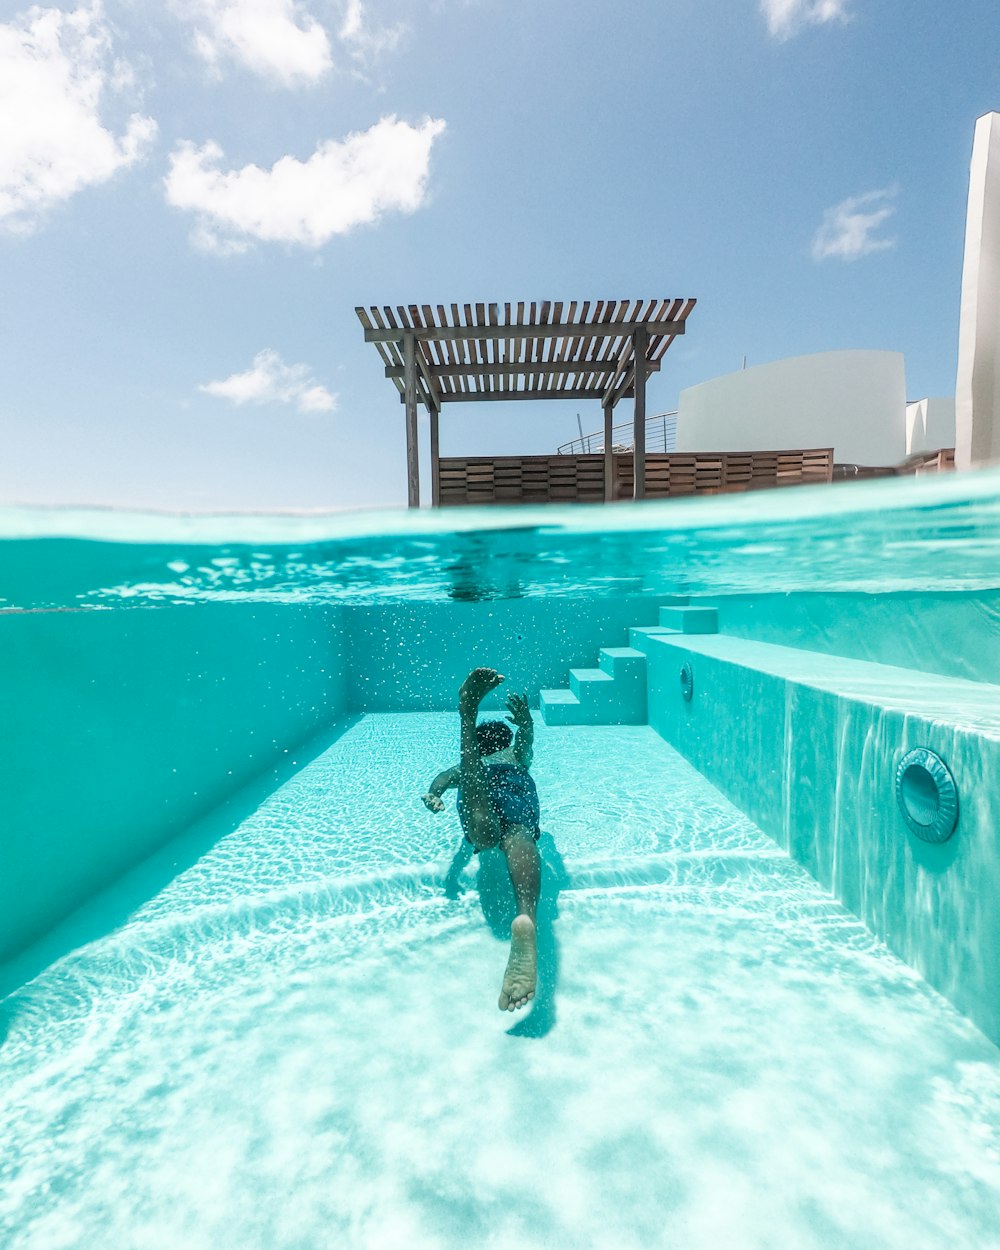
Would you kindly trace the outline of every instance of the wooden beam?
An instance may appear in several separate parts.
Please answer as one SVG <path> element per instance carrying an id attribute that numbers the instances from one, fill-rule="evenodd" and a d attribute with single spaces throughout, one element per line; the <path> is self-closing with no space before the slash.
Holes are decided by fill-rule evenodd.
<path id="1" fill-rule="evenodd" d="M 625 375 L 610 399 L 612 406 L 616 406 L 619 401 L 624 398 L 632 398 L 635 394 L 635 374 L 634 367 L 630 367 L 629 371 Z"/>
<path id="2" fill-rule="evenodd" d="M 600 389 L 588 388 L 573 388 L 556 391 L 511 390 L 507 391 L 443 393 L 440 397 L 443 404 L 457 402 L 510 401 L 566 399 L 601 399 L 603 393 Z"/>
<path id="3" fill-rule="evenodd" d="M 425 393 L 422 397 L 425 406 L 432 410 L 440 411 L 440 395 L 437 387 L 430 373 L 430 368 L 420 352 L 416 352 L 416 360 L 424 383 Z"/>
<path id="4" fill-rule="evenodd" d="M 405 368 L 404 389 L 407 462 L 408 507 L 419 508 L 419 466 L 417 412 L 416 343 L 412 332 L 407 331 L 403 338 L 404 370 Z"/>
<path id="5" fill-rule="evenodd" d="M 464 365 L 428 365 L 424 362 L 423 373 L 426 380 L 433 381 L 444 378 L 451 378 L 491 376 L 496 373 L 535 376 L 557 372 L 551 362 L 502 362 L 498 365 L 469 363 Z M 581 360 L 561 362 L 559 372 L 573 374 L 588 374 L 598 372 L 608 372 L 617 367 L 617 362 L 600 362 Z M 385 366 L 384 377 L 395 380 L 404 377 L 404 368 L 400 366 Z M 648 363 L 648 372 L 660 372 L 662 365 L 660 361 Z M 423 360 L 418 352 L 418 364 Z"/>
<path id="6" fill-rule="evenodd" d="M 439 409 L 431 408 L 429 416 L 430 428 L 431 495 L 431 502 L 433 507 L 439 507 L 441 502 L 440 495 L 440 459 L 439 436 Z"/>
<path id="7" fill-rule="evenodd" d="M 626 390 L 632 385 L 634 378 L 634 353 L 630 350 L 625 358 L 616 360 L 614 366 L 614 375 L 605 390 L 602 400 L 602 407 L 608 404 L 614 407 L 623 396 Z"/>
<path id="8" fill-rule="evenodd" d="M 645 448 L 647 351 L 648 343 L 648 335 L 645 327 L 638 327 L 633 334 L 635 385 L 634 412 L 634 437 L 633 500 L 641 500 L 645 495 Z"/>
<path id="9" fill-rule="evenodd" d="M 613 440 L 613 415 L 614 407 L 612 403 L 606 401 L 603 406 L 604 424 L 604 497 L 606 503 L 614 499 L 614 462 L 612 446 Z"/>
<path id="10" fill-rule="evenodd" d="M 475 391 L 441 393 L 439 397 L 441 404 L 463 402 L 478 402 L 494 400 L 501 400 L 507 402 L 522 400 L 546 401 L 568 399 L 584 399 L 601 400 L 604 392 L 596 389 L 578 388 L 571 390 L 553 391 L 537 390 L 533 391 L 519 390 L 501 392 Z M 432 411 L 435 407 L 434 403 L 429 401 L 424 389 L 418 384 L 417 391 L 417 402 Z M 617 397 L 620 399 L 634 399 L 634 388 L 629 381 L 629 387 Z M 405 392 L 400 394 L 400 404 L 405 403 Z"/>
<path id="11" fill-rule="evenodd" d="M 418 340 L 462 340 L 477 339 L 486 340 L 519 338 L 534 339 L 559 337 L 576 338 L 592 338 L 617 337 L 634 333 L 638 328 L 644 328 L 650 336 L 677 336 L 685 333 L 685 321 L 664 321 L 645 323 L 634 322 L 577 324 L 568 323 L 541 325 L 465 325 L 421 327 L 410 330 L 399 328 L 373 328 L 364 330 L 364 341 L 374 343 L 403 342 L 406 334 L 413 334 Z"/>

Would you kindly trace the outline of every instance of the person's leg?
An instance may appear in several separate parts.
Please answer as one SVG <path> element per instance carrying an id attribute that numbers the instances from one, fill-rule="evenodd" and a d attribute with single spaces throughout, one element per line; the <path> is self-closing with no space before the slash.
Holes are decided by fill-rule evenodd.
<path id="1" fill-rule="evenodd" d="M 499 819 L 490 795 L 486 771 L 480 756 L 476 734 L 476 722 L 479 704 L 488 692 L 494 689 L 503 681 L 503 677 L 494 670 L 487 668 L 472 669 L 459 691 L 459 711 L 461 728 L 460 747 L 460 786 L 462 802 L 464 832 L 477 851 L 497 846 L 500 838 Z"/>
<path id="2" fill-rule="evenodd" d="M 501 1010 L 516 1010 L 526 1005 L 534 996 L 537 977 L 537 951 L 535 919 L 540 887 L 540 858 L 533 834 L 526 826 L 512 825 L 502 835 L 499 843 L 505 854 L 517 905 L 517 914 L 511 926 L 511 947 L 498 1004 Z"/>
<path id="3" fill-rule="evenodd" d="M 540 857 L 532 831 L 523 826 L 514 825 L 509 827 L 501 836 L 500 845 L 506 857 L 508 868 L 516 899 L 518 915 L 526 915 L 534 924 L 540 888 Z"/>

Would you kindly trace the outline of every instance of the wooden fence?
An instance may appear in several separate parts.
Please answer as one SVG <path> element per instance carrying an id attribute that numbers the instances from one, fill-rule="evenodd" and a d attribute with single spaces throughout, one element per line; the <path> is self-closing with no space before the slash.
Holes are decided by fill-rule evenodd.
<path id="1" fill-rule="evenodd" d="M 955 471 L 955 448 L 944 448 L 939 450 L 917 453 L 911 456 L 900 464 L 889 466 L 872 466 L 844 463 L 834 464 L 833 481 L 857 480 L 895 476 L 917 476 L 934 473 Z"/>
<path id="2" fill-rule="evenodd" d="M 441 506 L 527 502 L 602 502 L 605 498 L 605 455 L 599 454 L 541 456 L 442 458 L 439 463 L 439 497 Z M 702 494 L 729 493 L 780 486 L 832 481 L 833 473 L 833 450 L 823 449 L 737 453 L 647 453 L 645 460 L 645 493 L 647 498 Z M 631 499 L 633 492 L 633 453 L 612 455 L 612 499 Z"/>

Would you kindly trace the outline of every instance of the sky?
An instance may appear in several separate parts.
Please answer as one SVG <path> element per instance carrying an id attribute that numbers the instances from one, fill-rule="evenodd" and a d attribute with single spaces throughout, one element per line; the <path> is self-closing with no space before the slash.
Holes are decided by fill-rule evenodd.
<path id="1" fill-rule="evenodd" d="M 699 303 L 647 389 L 649 412 L 675 409 L 681 389 L 741 368 L 811 352 L 851 348 L 902 351 L 909 397 L 954 394 L 968 171 L 975 118 L 1000 106 L 1000 8 L 990 0 L 566 0 L 90 0 L 31 6 L 0 0 L 0 503 L 85 504 L 193 511 L 351 508 L 405 503 L 404 411 L 355 315 L 355 305 L 695 297 Z M 543 453 L 602 423 L 599 406 L 564 403 L 451 405 L 440 418 L 443 455 Z"/>

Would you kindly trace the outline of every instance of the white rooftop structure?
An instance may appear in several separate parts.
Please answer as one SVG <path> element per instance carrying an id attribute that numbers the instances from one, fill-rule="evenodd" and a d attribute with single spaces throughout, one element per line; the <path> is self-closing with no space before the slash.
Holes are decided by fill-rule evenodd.
<path id="1" fill-rule="evenodd" d="M 719 377 L 680 392 L 677 432 L 677 451 L 761 451 L 795 447 L 833 447 L 836 461 L 874 466 L 898 465 L 908 455 L 904 358 L 898 352 L 858 350 L 826 352 L 781 360 Z"/>
<path id="2" fill-rule="evenodd" d="M 956 467 L 960 469 L 1000 459 L 1000 113 L 990 112 L 977 120 L 971 164 L 963 274 L 956 398 Z"/>

